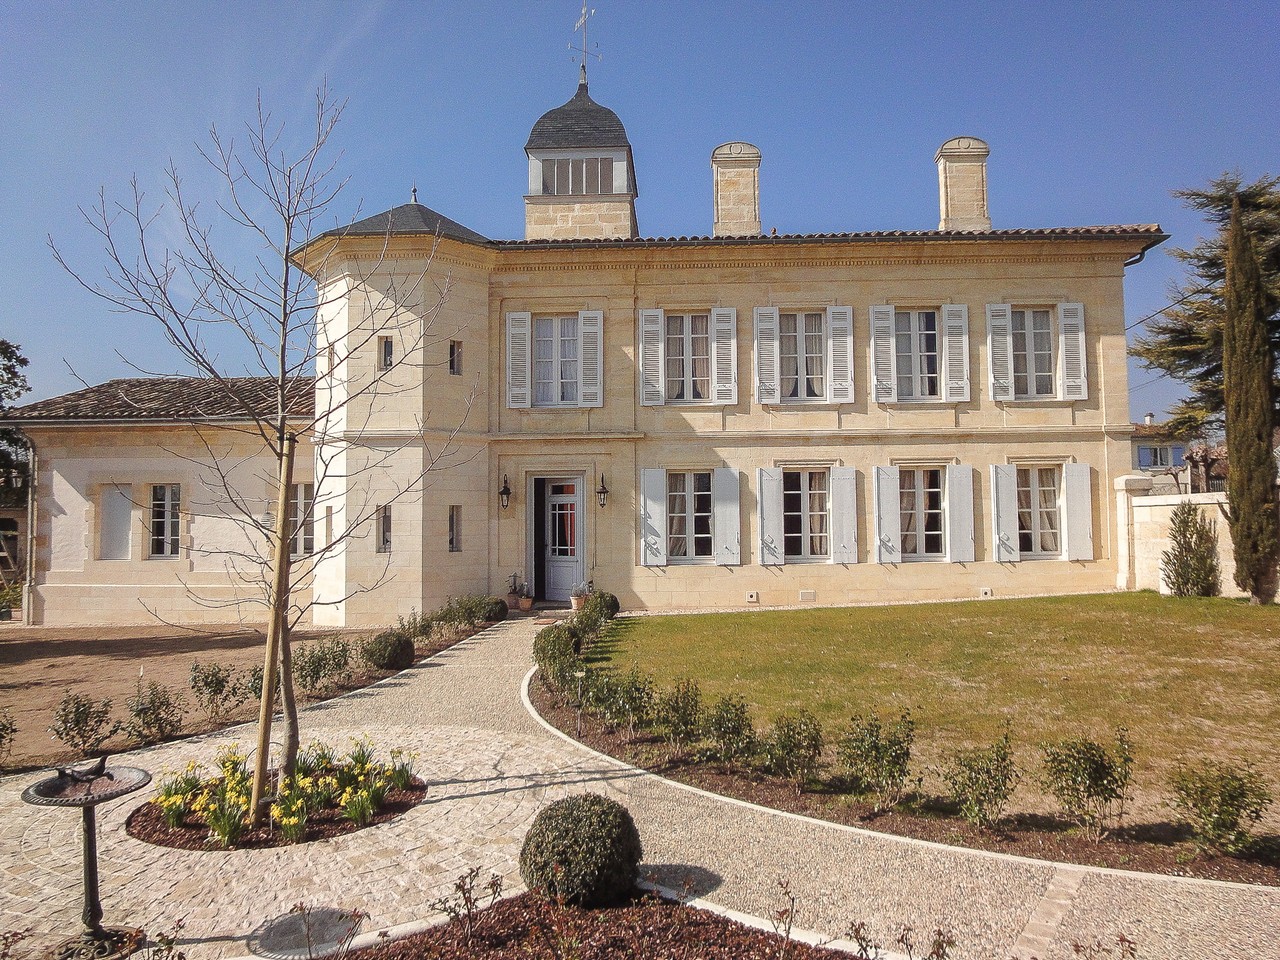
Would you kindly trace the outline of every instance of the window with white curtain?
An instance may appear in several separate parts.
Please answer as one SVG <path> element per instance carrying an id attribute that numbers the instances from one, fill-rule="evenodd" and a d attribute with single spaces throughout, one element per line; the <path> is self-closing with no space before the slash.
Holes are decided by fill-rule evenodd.
<path id="1" fill-rule="evenodd" d="M 575 316 L 559 317 L 537 317 L 534 321 L 534 406 L 577 406 L 579 397 L 579 318 Z"/>
<path id="2" fill-rule="evenodd" d="M 1053 327 L 1051 310 L 1046 309 L 1014 309 L 1010 311 L 1012 343 L 1013 380 L 1015 398 L 1053 397 L 1056 393 L 1055 378 L 1056 362 L 1055 349 L 1056 338 Z"/>
<path id="3" fill-rule="evenodd" d="M 788 560 L 826 559 L 830 557 L 830 494 L 829 473 L 827 469 L 783 470 L 783 524 L 784 556 Z"/>
<path id="4" fill-rule="evenodd" d="M 666 313 L 665 318 L 665 359 L 666 397 L 667 402 L 706 401 L 711 400 L 711 344 L 710 315 L 706 313 L 678 314 Z"/>
<path id="5" fill-rule="evenodd" d="M 826 312 L 780 312 L 778 314 L 778 341 L 781 396 L 783 400 L 821 400 L 826 398 L 827 344 Z"/>
<path id="6" fill-rule="evenodd" d="M 667 471 L 667 562 L 676 562 L 712 558 L 714 554 L 713 537 L 712 471 Z"/>
<path id="7" fill-rule="evenodd" d="M 1017 468 L 1017 503 L 1019 550 L 1023 556 L 1060 556 L 1062 552 L 1060 505 L 1061 467 L 1056 466 L 1021 466 Z"/>
<path id="8" fill-rule="evenodd" d="M 930 310 L 896 310 L 894 316 L 894 344 L 896 356 L 897 396 L 899 400 L 935 398 L 940 396 L 938 311 Z"/>
<path id="9" fill-rule="evenodd" d="M 903 559 L 942 558 L 946 556 L 944 533 L 944 469 L 940 467 L 924 467 L 918 468 L 900 467 L 899 472 L 900 527 L 900 548 Z"/>

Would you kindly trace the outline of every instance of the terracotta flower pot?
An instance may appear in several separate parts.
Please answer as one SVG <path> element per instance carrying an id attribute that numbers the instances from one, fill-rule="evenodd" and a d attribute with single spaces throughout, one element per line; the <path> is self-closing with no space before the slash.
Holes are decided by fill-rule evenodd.
<path id="1" fill-rule="evenodd" d="M 576 611 L 581 610 L 585 604 L 586 596 L 575 596 L 571 596 L 571 605 L 573 610 Z"/>
<path id="2" fill-rule="evenodd" d="M 529 597 L 523 597 L 518 600 L 519 609 L 523 612 L 527 612 L 532 610 L 534 602 L 533 598 Z"/>

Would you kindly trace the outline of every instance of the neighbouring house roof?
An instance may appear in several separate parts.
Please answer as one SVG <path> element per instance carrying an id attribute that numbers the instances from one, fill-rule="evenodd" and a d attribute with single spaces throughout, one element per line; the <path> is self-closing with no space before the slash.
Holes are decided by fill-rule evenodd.
<path id="1" fill-rule="evenodd" d="M 226 388 L 213 379 L 192 377 L 116 378 L 115 379 L 66 394 L 11 409 L 0 420 L 17 426 L 85 422 L 182 422 L 250 420 L 249 414 L 228 392 L 233 390 L 254 410 L 268 416 L 275 407 L 275 379 L 267 377 L 225 378 Z M 314 377 L 300 377 L 292 381 L 288 408 L 290 416 L 309 419 L 314 413 Z"/>
<path id="2" fill-rule="evenodd" d="M 543 114 L 533 127 L 525 147 L 525 151 L 598 148 L 631 148 L 624 127 L 615 112 L 599 104 L 589 96 L 587 83 L 584 75 L 574 96 L 564 104 Z"/>
<path id="3" fill-rule="evenodd" d="M 1172 442 L 1181 442 L 1179 437 L 1172 433 L 1167 424 L 1158 423 L 1148 424 L 1144 422 L 1137 422 L 1133 424 L 1134 429 L 1133 440 L 1142 440 Z"/>

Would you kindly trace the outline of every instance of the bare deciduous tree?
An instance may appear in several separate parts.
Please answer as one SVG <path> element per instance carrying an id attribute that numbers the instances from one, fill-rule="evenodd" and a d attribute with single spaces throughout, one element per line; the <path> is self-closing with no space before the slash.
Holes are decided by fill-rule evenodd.
<path id="1" fill-rule="evenodd" d="M 351 539 L 368 535 L 377 508 L 421 496 L 430 474 L 466 457 L 453 442 L 475 395 L 468 397 L 461 421 L 428 444 L 419 421 L 418 437 L 398 444 L 367 443 L 372 418 L 399 394 L 422 384 L 434 325 L 449 294 L 449 282 L 428 276 L 433 256 L 408 277 L 383 269 L 390 229 L 372 258 L 342 261 L 343 283 L 327 295 L 324 282 L 346 231 L 321 225 L 343 187 L 326 149 L 344 108 L 321 87 L 306 141 L 291 157 L 282 126 L 259 103 L 242 147 L 211 129 L 210 146 L 199 151 L 214 173 L 219 195 L 210 219 L 188 195 L 174 165 L 166 170 L 165 204 L 152 208 L 135 177 L 127 201 L 111 203 L 101 191 L 96 206 L 81 212 L 105 245 L 105 280 L 93 283 L 67 264 L 50 239 L 55 257 L 85 288 L 125 312 L 142 315 L 156 322 L 188 375 L 204 378 L 210 386 L 210 414 L 186 418 L 198 442 L 199 456 L 173 451 L 200 469 L 207 499 L 199 508 L 236 525 L 235 544 L 191 545 L 193 554 L 219 556 L 236 588 L 231 597 L 186 583 L 189 593 L 202 605 L 240 609 L 246 602 L 265 606 L 267 634 L 252 805 L 256 822 L 265 796 L 277 676 L 285 724 L 281 774 L 291 775 L 299 746 L 298 720 L 291 673 L 291 630 L 318 605 L 342 603 L 358 591 L 374 589 L 388 577 L 389 556 L 374 581 L 345 586 L 342 596 L 316 596 L 316 571 Z M 349 452 L 360 447 L 362 470 L 377 470 L 411 443 L 422 448 L 421 460 L 375 505 L 344 500 L 339 526 L 316 538 L 310 554 L 300 549 L 304 532 L 343 494 L 330 489 L 350 481 Z M 315 452 L 314 495 L 308 503 L 292 496 L 298 440 L 309 441 Z M 380 337 L 393 338 L 394 354 L 368 374 L 350 375 L 352 357 L 368 357 Z M 325 323 L 326 311 L 341 306 L 355 320 L 339 329 Z M 271 463 L 270 476 L 254 476 L 252 463 Z M 274 491 L 268 504 L 249 488 Z"/>

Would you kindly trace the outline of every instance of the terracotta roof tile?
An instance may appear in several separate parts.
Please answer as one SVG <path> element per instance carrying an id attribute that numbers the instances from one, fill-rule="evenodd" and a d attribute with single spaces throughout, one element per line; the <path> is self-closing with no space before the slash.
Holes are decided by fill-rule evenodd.
<path id="1" fill-rule="evenodd" d="M 19 424 L 91 421 L 164 421 L 177 422 L 249 419 L 244 410 L 224 389 L 211 379 L 187 377 L 115 379 L 66 394 L 14 408 L 0 419 Z M 274 406 L 275 380 L 265 377 L 226 378 L 228 385 L 255 409 L 268 413 Z M 290 415 L 310 418 L 314 409 L 314 378 L 301 377 L 292 382 Z"/>

